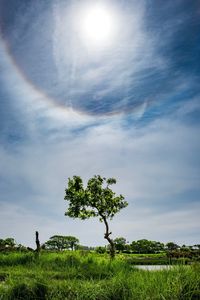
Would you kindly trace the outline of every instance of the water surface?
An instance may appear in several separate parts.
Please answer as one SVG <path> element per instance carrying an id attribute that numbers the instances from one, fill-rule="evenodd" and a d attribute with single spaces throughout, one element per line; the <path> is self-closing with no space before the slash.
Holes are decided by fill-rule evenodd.
<path id="1" fill-rule="evenodd" d="M 142 270 L 146 270 L 150 271 L 159 270 L 167 269 L 168 270 L 174 267 L 175 266 L 169 265 L 136 265 L 135 267 Z"/>

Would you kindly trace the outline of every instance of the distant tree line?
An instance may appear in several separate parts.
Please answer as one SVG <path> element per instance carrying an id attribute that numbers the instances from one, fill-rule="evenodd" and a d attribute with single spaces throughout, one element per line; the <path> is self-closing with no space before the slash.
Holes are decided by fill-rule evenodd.
<path id="1" fill-rule="evenodd" d="M 37 249 L 33 249 L 20 244 L 17 244 L 13 237 L 12 238 L 0 239 L 0 251 L 4 251 L 8 250 L 9 251 L 13 250 L 26 251 L 34 251 L 38 250 L 39 247 L 43 250 L 63 251 L 64 250 L 75 250 L 82 246 L 79 245 L 79 239 L 73 236 L 54 235 L 51 237 L 44 243 L 40 245 L 38 232 L 36 232 L 36 243 Z"/>
<path id="2" fill-rule="evenodd" d="M 181 246 L 173 242 L 169 242 L 165 244 L 161 242 L 144 239 L 137 240 L 130 243 L 123 237 L 118 237 L 113 240 L 115 245 L 115 248 L 118 253 L 149 254 L 166 253 L 169 258 L 192 257 L 196 256 L 200 257 L 200 244 L 197 244 L 190 246 L 183 245 Z M 41 245 L 41 249 L 49 251 L 62 251 L 69 250 L 73 251 L 76 250 L 91 251 L 95 251 L 99 253 L 105 253 L 110 251 L 109 246 L 111 245 L 104 246 L 92 247 L 80 245 L 78 238 L 73 236 L 54 235 Z M 5 239 L 0 239 L 0 251 L 25 251 L 34 250 L 28 247 L 16 243 L 14 239 L 9 237 Z"/>
<path id="3" fill-rule="evenodd" d="M 138 241 L 133 241 L 129 244 L 124 237 L 119 237 L 114 240 L 115 244 L 116 250 L 123 252 L 128 252 L 142 254 L 158 253 L 164 251 L 168 246 L 168 245 L 157 241 L 153 241 L 145 239 L 137 240 Z"/>
<path id="4" fill-rule="evenodd" d="M 119 237 L 114 240 L 116 250 L 123 252 L 127 252 L 139 254 L 150 254 L 163 252 L 180 251 L 187 251 L 192 250 L 196 251 L 196 250 L 200 251 L 200 244 L 197 244 L 190 246 L 183 245 L 181 246 L 173 242 L 168 242 L 165 244 L 161 242 L 144 239 L 142 239 L 128 243 L 124 237 Z"/>
<path id="5" fill-rule="evenodd" d="M 172 258 L 187 258 L 200 257 L 200 244 L 197 244 L 190 246 L 183 245 L 181 246 L 173 242 L 169 242 L 165 244 L 161 242 L 144 239 L 141 239 L 136 241 L 132 241 L 131 243 L 127 242 L 125 238 L 123 237 L 118 237 L 114 239 L 115 247 L 115 248 L 118 253 L 139 254 L 151 254 L 162 253 L 167 255 L 167 257 Z M 100 246 L 95 249 L 98 253 L 104 253 L 108 251 L 108 246 L 102 247 Z"/>

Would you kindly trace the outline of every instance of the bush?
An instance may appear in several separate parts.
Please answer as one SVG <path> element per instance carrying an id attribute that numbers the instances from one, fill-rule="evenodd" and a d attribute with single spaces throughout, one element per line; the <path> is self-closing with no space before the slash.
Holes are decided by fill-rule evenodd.
<path id="1" fill-rule="evenodd" d="M 101 246 L 97 247 L 96 246 L 95 250 L 97 253 L 102 254 L 106 253 L 106 248 Z"/>

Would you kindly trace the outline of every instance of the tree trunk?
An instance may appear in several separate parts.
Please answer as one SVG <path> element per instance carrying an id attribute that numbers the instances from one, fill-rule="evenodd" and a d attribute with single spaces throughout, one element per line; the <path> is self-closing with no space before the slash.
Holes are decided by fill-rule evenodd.
<path id="1" fill-rule="evenodd" d="M 107 239 L 108 243 L 109 241 L 110 247 L 110 255 L 111 259 L 114 259 L 115 255 L 115 246 L 114 242 L 110 237 L 110 236 L 112 233 L 113 232 L 109 232 L 109 227 L 106 217 L 102 216 L 102 218 L 106 227 L 106 231 L 104 235 L 104 238 Z"/>
<path id="2" fill-rule="evenodd" d="M 36 238 L 36 251 L 35 249 L 36 253 L 40 254 L 38 253 L 40 253 L 40 246 L 39 235 L 38 231 L 35 232 Z"/>

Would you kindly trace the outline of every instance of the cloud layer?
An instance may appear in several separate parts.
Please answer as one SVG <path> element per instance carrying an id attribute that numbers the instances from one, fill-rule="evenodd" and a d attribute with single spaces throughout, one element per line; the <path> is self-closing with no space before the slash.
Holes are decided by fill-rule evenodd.
<path id="1" fill-rule="evenodd" d="M 113 176 L 117 178 L 118 182 L 115 188 L 116 192 L 124 195 L 129 203 L 129 208 L 120 213 L 112 223 L 114 235 L 125 235 L 129 240 L 142 237 L 151 238 L 162 240 L 174 239 L 178 241 L 195 243 L 197 237 L 198 227 L 197 211 L 199 207 L 199 163 L 197 159 L 200 146 L 196 139 L 199 130 L 192 126 L 189 128 L 175 120 L 169 124 L 169 120 L 158 120 L 147 128 L 123 130 L 119 125 L 110 123 L 89 128 L 75 136 L 73 132 L 55 143 L 55 139 L 49 140 L 44 137 L 42 142 L 40 141 L 17 147 L 7 150 L 1 148 L 1 177 L 2 225 L 7 223 L 10 218 L 16 224 L 3 234 L 13 233 L 20 241 L 22 227 L 26 225 L 27 219 L 29 228 L 32 232 L 38 228 L 43 234 L 43 238 L 47 239 L 49 234 L 59 233 L 74 234 L 80 236 L 82 242 L 90 244 L 100 244 L 104 242 L 102 236 L 103 231 L 102 224 L 98 226 L 98 221 L 94 222 L 91 231 L 91 222 L 87 220 L 83 226 L 81 221 L 69 221 L 64 215 L 66 204 L 63 199 L 68 177 L 79 174 L 85 181 L 95 174 L 101 174 L 106 177 Z"/>
<path id="2" fill-rule="evenodd" d="M 64 216 L 67 203 L 63 200 L 68 177 L 79 175 L 86 181 L 95 174 L 117 178 L 117 184 L 114 188 L 117 193 L 122 193 L 130 205 L 114 218 L 111 225 L 114 236 L 124 236 L 130 241 L 141 238 L 146 238 L 164 241 L 174 240 L 179 243 L 194 244 L 198 242 L 199 223 L 198 216 L 200 201 L 200 165 L 199 156 L 200 148 L 199 133 L 200 129 L 199 68 L 197 35 L 199 6 L 197 2 L 179 1 L 168 2 L 158 1 L 156 7 L 149 1 L 126 1 L 106 2 L 118 13 L 122 31 L 112 48 L 90 53 L 90 49 L 81 45 L 71 23 L 71 18 L 80 8 L 77 1 L 55 1 L 47 5 L 38 0 L 30 2 L 12 0 L 1 2 L 0 9 L 4 14 L 0 16 L 1 37 L 0 42 L 0 152 L 0 217 L 1 237 L 14 236 L 18 242 L 34 246 L 34 231 L 39 229 L 42 243 L 54 234 L 77 235 L 82 244 L 93 245 L 103 244 L 103 225 L 96 220 L 82 221 L 69 219 Z"/>

